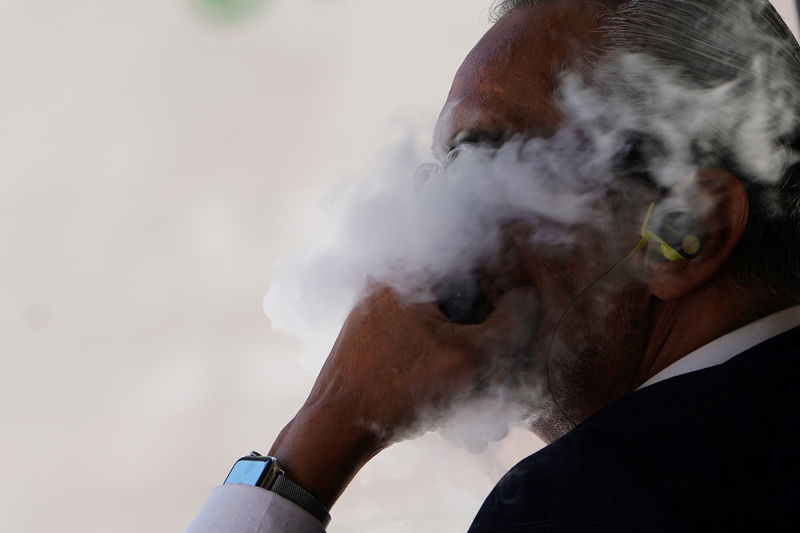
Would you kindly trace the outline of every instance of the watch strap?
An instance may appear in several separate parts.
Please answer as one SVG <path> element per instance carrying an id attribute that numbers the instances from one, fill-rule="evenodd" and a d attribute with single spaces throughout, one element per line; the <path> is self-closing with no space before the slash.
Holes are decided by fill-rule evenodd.
<path id="1" fill-rule="evenodd" d="M 267 489 L 293 502 L 298 505 L 314 517 L 326 528 L 330 522 L 331 517 L 326 507 L 319 502 L 313 495 L 290 479 L 281 471 L 269 489 Z"/>

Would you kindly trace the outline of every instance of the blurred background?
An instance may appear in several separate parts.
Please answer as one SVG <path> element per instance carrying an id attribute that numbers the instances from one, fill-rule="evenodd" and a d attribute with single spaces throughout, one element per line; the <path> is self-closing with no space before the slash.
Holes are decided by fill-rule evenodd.
<path id="1" fill-rule="evenodd" d="M 260 305 L 279 260 L 299 250 L 320 229 L 319 198 L 334 185 L 358 175 L 411 123 L 432 126 L 460 61 L 488 27 L 488 0 L 411 0 L 399 3 L 364 0 L 145 0 L 118 3 L 95 0 L 15 2 L 0 0 L 0 358 L 0 470 L 0 530 L 12 532 L 182 532 L 236 459 L 253 448 L 264 452 L 305 398 L 315 376 L 300 366 L 301 344 L 272 331 Z M 334 509 L 330 532 L 464 532 L 486 493 L 505 470 L 541 445 L 532 435 L 518 431 L 478 456 L 451 447 L 436 434 L 390 448 L 368 465 Z M 794 0 L 774 2 L 796 31 Z"/>

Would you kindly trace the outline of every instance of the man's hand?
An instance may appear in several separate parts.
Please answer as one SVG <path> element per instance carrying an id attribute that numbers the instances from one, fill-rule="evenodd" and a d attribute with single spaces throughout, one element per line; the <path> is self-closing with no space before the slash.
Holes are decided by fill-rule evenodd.
<path id="1" fill-rule="evenodd" d="M 443 414 L 455 399 L 472 391 L 482 382 L 510 369 L 512 354 L 527 343 L 535 327 L 537 301 L 535 289 L 517 288 L 503 296 L 490 316 L 480 325 L 459 325 L 448 321 L 435 304 L 406 305 L 390 290 L 384 289 L 359 304 L 350 314 L 307 400 L 296 416 L 283 430 L 270 451 L 280 462 L 290 477 L 330 507 L 361 467 L 380 450 L 415 430 L 420 423 L 433 421 L 438 413 Z"/>

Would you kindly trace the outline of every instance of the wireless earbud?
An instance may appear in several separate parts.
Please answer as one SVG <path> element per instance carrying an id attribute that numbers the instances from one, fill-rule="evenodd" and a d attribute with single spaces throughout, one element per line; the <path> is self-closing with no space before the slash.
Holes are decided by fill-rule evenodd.
<path id="1" fill-rule="evenodd" d="M 660 243 L 660 254 L 668 261 L 675 261 L 683 259 L 692 259 L 698 256 L 702 249 L 701 228 L 696 225 L 686 211 L 671 211 L 657 217 L 652 216 L 657 202 L 650 203 L 650 205 L 641 230 L 641 236 L 645 239 Z M 653 224 L 657 221 L 657 225 Z"/>

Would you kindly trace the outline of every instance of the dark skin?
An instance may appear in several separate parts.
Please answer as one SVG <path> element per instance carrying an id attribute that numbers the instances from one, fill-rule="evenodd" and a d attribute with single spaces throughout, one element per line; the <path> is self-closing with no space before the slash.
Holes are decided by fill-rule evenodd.
<path id="1" fill-rule="evenodd" d="M 568 228 L 575 237 L 571 248 L 526 245 L 524 222 L 510 226 L 508 239 L 515 251 L 514 285 L 499 299 L 485 323 L 470 325 L 451 324 L 434 304 L 406 305 L 389 290 L 378 288 L 350 314 L 305 404 L 281 433 L 270 450 L 292 478 L 330 508 L 362 466 L 378 452 L 416 430 L 420 421 L 431 422 L 431 412 L 441 412 L 481 383 L 503 378 L 513 354 L 521 349 L 533 363 L 530 383 L 540 383 L 556 321 L 579 292 L 633 249 L 649 198 L 643 197 L 622 216 L 602 211 L 592 225 Z M 698 194 L 710 200 L 702 221 L 708 233 L 702 254 L 697 259 L 672 262 L 658 261 L 652 246 L 636 255 L 609 279 L 600 298 L 582 298 L 564 320 L 554 341 L 552 394 L 572 421 L 580 421 L 631 390 L 693 350 L 775 309 L 751 306 L 748 292 L 734 284 L 725 264 L 747 221 L 747 198 L 740 180 L 721 169 L 704 169 L 696 177 Z M 553 100 L 561 68 L 586 58 L 603 39 L 597 27 L 613 4 L 560 1 L 518 8 L 498 22 L 469 54 L 457 74 L 435 132 L 435 150 L 441 155 L 462 138 L 504 138 L 510 135 L 547 136 L 563 121 Z M 544 412 L 532 429 L 548 442 L 572 428 L 572 424 L 545 398 Z M 721 312 L 720 302 L 742 302 Z"/>

